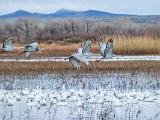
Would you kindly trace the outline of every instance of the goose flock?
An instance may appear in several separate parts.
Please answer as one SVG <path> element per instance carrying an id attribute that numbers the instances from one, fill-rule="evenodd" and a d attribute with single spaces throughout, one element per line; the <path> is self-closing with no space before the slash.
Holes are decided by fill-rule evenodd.
<path id="1" fill-rule="evenodd" d="M 146 118 L 153 118 L 157 113 L 157 116 L 159 112 L 158 108 L 160 107 L 160 91 L 152 92 L 146 91 L 142 92 L 138 92 L 134 90 L 129 92 L 125 92 L 123 93 L 119 91 L 114 90 L 112 91 L 108 91 L 104 89 L 94 90 L 81 90 L 83 89 L 77 90 L 72 89 L 68 90 L 54 90 L 50 91 L 50 90 L 45 91 L 37 89 L 32 90 L 24 89 L 25 90 L 17 91 L 0 91 L 0 105 L 2 109 L 6 108 L 9 110 L 15 109 L 14 116 L 13 118 L 16 120 L 17 113 L 22 106 L 23 105 L 22 111 L 20 115 L 20 117 L 23 113 L 26 117 L 27 113 L 24 111 L 30 111 L 31 119 L 33 115 L 37 120 L 40 116 L 40 119 L 44 119 L 43 114 L 47 113 L 42 111 L 47 111 L 47 109 L 49 109 L 48 114 L 51 113 L 53 117 L 54 115 L 56 120 L 61 119 L 65 120 L 68 116 L 78 119 L 78 114 L 82 114 L 83 117 L 90 118 L 88 117 L 95 118 L 92 116 L 90 116 L 90 111 L 94 110 L 96 115 L 98 116 L 98 114 L 104 119 L 108 119 L 106 116 L 106 118 L 102 115 L 100 113 L 107 109 L 110 111 L 105 111 L 112 116 L 114 120 L 119 116 L 122 120 L 125 118 L 126 120 L 125 114 L 127 115 L 132 114 L 130 115 L 137 116 L 138 112 L 140 115 L 139 117 L 134 117 L 135 120 L 137 120 L 142 116 L 146 116 Z M 131 109 L 130 113 L 126 111 L 126 113 L 124 111 L 128 109 Z M 116 114 L 116 118 L 113 117 L 112 114 Z M 8 115 L 10 114 L 9 111 L 5 114 Z M 1 110 L 0 114 L 4 114 Z M 151 112 L 151 113 L 146 114 L 148 113 L 146 112 Z M 152 112 L 152 108 L 152 107 L 154 108 Z M 59 110 L 55 113 L 56 111 L 54 110 Z M 149 108 L 147 107 L 151 107 L 151 109 Z M 78 111 L 73 111 L 76 110 Z M 70 111 L 71 113 L 68 112 Z M 59 117 L 62 116 L 64 117 Z M 159 118 L 158 116 L 157 119 Z"/>
<path id="2" fill-rule="evenodd" d="M 123 93 L 115 90 L 111 91 L 108 91 L 104 89 L 94 90 L 81 90 L 83 89 L 77 90 L 73 90 L 75 89 L 57 91 L 57 90 L 52 91 L 32 90 L 24 89 L 26 90 L 18 91 L 9 91 L 1 90 L 0 93 L 0 100 L 1 104 L 9 106 L 13 106 L 17 104 L 17 102 L 21 101 L 22 100 L 24 96 L 27 100 L 26 103 L 29 108 L 35 107 L 39 107 L 55 105 L 60 106 L 67 106 L 71 104 L 71 103 L 75 103 L 73 104 L 78 107 L 83 107 L 86 103 L 89 104 L 108 104 L 109 102 L 115 107 L 122 107 L 127 104 L 139 104 L 144 102 L 149 103 L 153 103 L 159 106 L 160 106 L 160 90 L 159 90 L 155 92 L 151 92 L 147 91 L 143 92 L 138 92 L 134 90 L 130 92 L 127 92 Z"/>
<path id="3" fill-rule="evenodd" d="M 82 62 L 87 65 L 91 64 L 90 63 L 90 56 L 91 58 L 94 54 L 91 52 L 92 44 L 92 37 L 88 38 L 87 39 L 81 46 L 82 47 L 77 49 L 79 50 L 75 53 L 66 58 L 65 59 L 65 60 L 69 60 L 74 67 L 78 69 L 81 67 L 80 64 L 80 62 Z M 25 58 L 29 59 L 31 55 L 32 52 L 36 52 L 43 51 L 44 49 L 39 47 L 38 43 L 37 42 L 25 45 L 26 46 L 20 47 L 15 47 L 13 44 L 13 38 L 10 37 L 4 41 L 1 50 L 0 48 L 0 53 L 15 51 L 18 51 L 19 49 L 23 49 L 23 51 L 17 55 L 19 56 L 23 54 L 25 54 Z M 102 57 L 98 62 L 106 58 L 110 59 L 114 56 L 112 54 L 113 44 L 113 40 L 111 39 L 110 38 L 106 44 L 101 40 L 103 39 L 98 38 L 99 44 L 98 44 L 99 46 L 100 54 Z"/>

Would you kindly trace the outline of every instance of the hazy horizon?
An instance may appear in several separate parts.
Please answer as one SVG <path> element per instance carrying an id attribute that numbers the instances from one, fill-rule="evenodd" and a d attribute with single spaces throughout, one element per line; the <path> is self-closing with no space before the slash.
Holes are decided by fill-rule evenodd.
<path id="1" fill-rule="evenodd" d="M 43 13 L 52 13 L 62 8 L 65 9 L 69 9 L 81 11 L 90 10 L 90 9 L 94 10 L 98 10 L 113 13 L 124 14 L 128 14 L 147 15 L 160 15 L 160 9 L 159 7 L 160 1 L 156 0 L 149 1 L 143 0 L 139 1 L 139 0 L 130 1 L 132 0 L 118 0 L 120 1 L 115 0 L 109 1 L 111 0 L 100 0 L 102 1 L 96 0 L 86 0 L 88 1 L 83 0 L 79 1 L 73 0 L 34 0 L 36 1 L 29 0 L 25 1 L 19 0 L 13 0 L 15 1 L 9 0 L 4 0 L 6 1 L 0 0 L 1 4 L 0 5 L 0 15 L 2 15 L 16 11 L 22 9 L 26 11 L 32 12 Z"/>

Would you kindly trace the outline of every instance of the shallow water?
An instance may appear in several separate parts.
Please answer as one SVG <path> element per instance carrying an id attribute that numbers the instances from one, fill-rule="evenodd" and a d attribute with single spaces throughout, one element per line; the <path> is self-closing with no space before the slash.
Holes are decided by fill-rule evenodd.
<path id="1" fill-rule="evenodd" d="M 34 74 L 30 73 L 13 75 L 15 74 L 4 74 L 0 75 L 0 120 L 68 120 L 92 120 L 90 119 L 99 120 L 104 120 L 108 119 L 115 120 L 149 120 L 147 119 L 160 120 L 160 94 L 158 94 L 160 89 L 160 76 L 159 72 L 155 71 L 145 71 L 133 70 L 131 71 L 110 71 L 95 73 L 90 72 L 84 73 L 71 73 L 67 72 L 61 73 L 36 73 Z M 58 100 L 58 102 L 51 104 L 54 99 Z M 41 104 L 43 100 L 47 103 Z M 132 96 L 133 92 L 135 94 Z M 93 98 L 95 101 L 93 102 Z"/>

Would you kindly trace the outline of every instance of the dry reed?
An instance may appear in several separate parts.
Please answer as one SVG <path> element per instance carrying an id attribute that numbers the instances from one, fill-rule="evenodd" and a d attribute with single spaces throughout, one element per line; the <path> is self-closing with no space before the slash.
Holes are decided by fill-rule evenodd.
<path id="1" fill-rule="evenodd" d="M 0 71 L 3 72 L 22 72 L 20 73 L 27 72 L 50 72 L 48 71 L 55 72 L 59 71 L 61 72 L 66 71 L 75 72 L 94 71 L 99 71 L 116 70 L 126 70 L 141 69 L 145 70 L 146 69 L 154 69 L 159 70 L 160 66 L 160 62 L 158 61 L 137 61 L 133 62 L 103 62 L 99 63 L 95 62 L 92 62 L 90 66 L 86 66 L 82 64 L 82 68 L 79 70 L 78 70 L 71 65 L 71 63 L 67 62 L 26 62 L 0 62 Z"/>
<path id="2" fill-rule="evenodd" d="M 160 38 L 149 36 L 142 37 L 142 36 L 133 37 L 129 36 L 120 36 L 116 35 L 118 36 L 108 36 L 104 39 L 105 43 L 109 38 L 112 38 L 114 41 L 114 49 L 113 47 L 114 54 L 121 55 L 159 55 L 160 53 Z M 33 52 L 32 57 L 39 57 L 44 56 L 48 57 L 53 56 L 67 56 L 77 51 L 77 47 L 78 48 L 81 46 L 80 43 L 69 44 L 65 44 L 62 42 L 54 42 L 56 43 L 49 44 L 43 43 L 39 46 L 45 49 L 45 51 L 34 53 Z M 20 51 L 9 53 L 5 53 L 1 54 L 1 58 L 5 57 L 11 57 L 16 56 L 19 54 L 17 53 L 22 51 L 21 49 Z M 92 42 L 94 43 L 91 51 L 94 53 L 98 53 L 99 51 L 97 41 Z M 21 45 L 15 44 L 17 45 L 15 46 L 23 46 Z M 21 57 L 23 57 L 22 55 Z"/>

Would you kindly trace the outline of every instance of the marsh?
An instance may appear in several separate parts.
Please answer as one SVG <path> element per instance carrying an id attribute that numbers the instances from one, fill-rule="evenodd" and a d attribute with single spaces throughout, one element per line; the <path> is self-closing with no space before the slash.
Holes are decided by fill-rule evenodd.
<path id="1" fill-rule="evenodd" d="M 103 120 L 101 119 L 124 120 L 152 119 L 156 120 L 160 119 L 160 112 L 159 108 L 160 104 L 160 96 L 159 92 L 160 86 L 160 75 L 158 70 L 115 70 L 107 70 L 109 71 L 91 72 L 82 72 L 70 73 L 69 71 L 61 72 L 30 72 L 14 74 L 12 73 L 4 74 L 6 73 L 1 73 L 0 78 L 0 119 L 7 120 L 62 120 L 67 120 L 65 119 L 74 120 L 81 119 L 85 120 L 96 119 Z"/>

